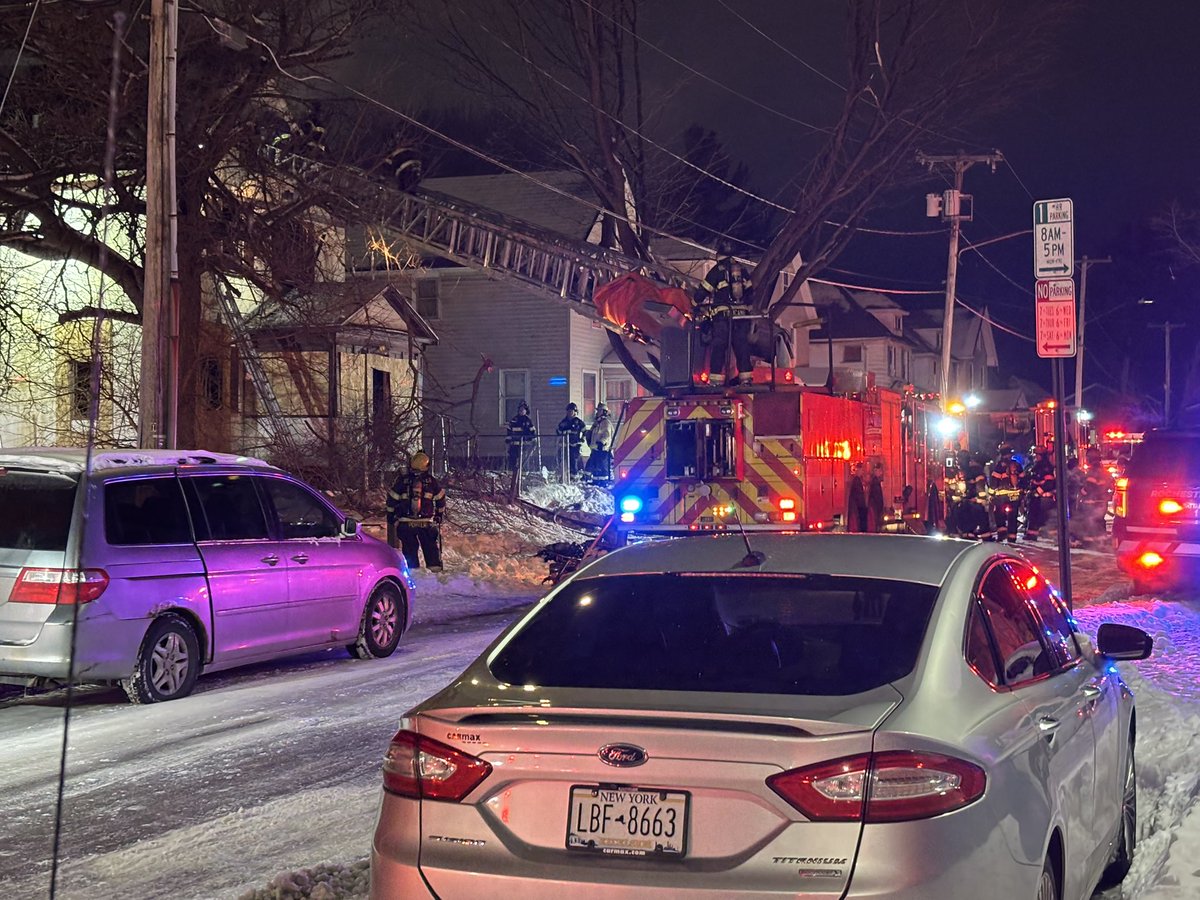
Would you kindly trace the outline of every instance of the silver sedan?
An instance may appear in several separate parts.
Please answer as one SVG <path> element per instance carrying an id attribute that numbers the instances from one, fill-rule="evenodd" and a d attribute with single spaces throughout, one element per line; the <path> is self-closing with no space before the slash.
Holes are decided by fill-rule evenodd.
<path id="1" fill-rule="evenodd" d="M 1080 900 L 1122 879 L 1131 864 L 1136 832 L 1134 701 L 1112 661 L 1148 656 L 1151 638 L 1129 626 L 1102 625 L 1096 644 L 1080 632 L 1058 593 L 1029 561 L 996 545 L 917 537 L 857 535 L 720 535 L 633 546 L 607 555 L 559 586 L 506 632 L 453 683 L 406 715 L 385 756 L 382 805 L 373 842 L 371 873 L 373 898 L 776 896 Z"/>

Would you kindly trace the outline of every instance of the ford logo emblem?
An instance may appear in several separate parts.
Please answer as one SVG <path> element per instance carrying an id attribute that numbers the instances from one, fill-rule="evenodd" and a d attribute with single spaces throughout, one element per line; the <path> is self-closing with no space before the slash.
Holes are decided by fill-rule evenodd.
<path id="1" fill-rule="evenodd" d="M 632 767 L 642 765 L 648 758 L 646 751 L 642 748 L 635 745 L 623 743 L 613 743 L 601 747 L 598 752 L 599 759 L 606 764 L 616 767 Z"/>

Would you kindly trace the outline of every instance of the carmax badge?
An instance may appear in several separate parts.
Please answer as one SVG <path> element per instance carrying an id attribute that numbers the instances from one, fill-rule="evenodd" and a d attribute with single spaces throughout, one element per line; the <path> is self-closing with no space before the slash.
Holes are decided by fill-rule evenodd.
<path id="1" fill-rule="evenodd" d="M 642 748 L 635 745 L 624 743 L 615 743 L 602 746 L 598 752 L 599 759 L 606 764 L 616 767 L 632 767 L 642 765 L 648 758 L 646 751 Z"/>

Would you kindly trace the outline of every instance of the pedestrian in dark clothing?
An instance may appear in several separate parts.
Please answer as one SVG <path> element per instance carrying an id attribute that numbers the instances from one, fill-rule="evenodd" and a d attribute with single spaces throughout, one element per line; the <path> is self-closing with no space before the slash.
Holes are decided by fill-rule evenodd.
<path id="1" fill-rule="evenodd" d="M 1035 541 L 1039 539 L 1041 529 L 1046 525 L 1049 509 L 1055 501 L 1056 491 L 1056 473 L 1049 446 L 1036 450 L 1036 458 L 1028 473 L 1028 486 L 1026 540 Z"/>
<path id="2" fill-rule="evenodd" d="M 526 446 L 534 441 L 536 434 L 533 422 L 529 415 L 529 406 L 523 401 L 518 405 L 517 414 L 508 421 L 506 437 L 509 471 L 515 471 L 521 463 L 523 453 Z"/>
<path id="3" fill-rule="evenodd" d="M 883 485 L 883 468 L 881 464 L 876 463 L 872 468 L 867 488 L 867 501 L 869 516 L 869 531 L 877 533 L 882 532 L 884 527 L 884 512 L 886 503 Z"/>
<path id="4" fill-rule="evenodd" d="M 849 531 L 864 533 L 868 531 L 868 507 L 865 480 L 864 467 L 862 463 L 856 463 L 853 468 L 848 487 L 848 498 L 849 516 L 847 526 Z"/>
<path id="5" fill-rule="evenodd" d="M 581 451 L 584 438 L 585 424 L 578 414 L 578 406 L 574 403 L 569 403 L 566 409 L 566 415 L 559 423 L 557 427 L 557 433 L 559 437 L 560 460 L 565 453 L 568 462 L 569 474 L 573 479 L 578 473 L 581 466 Z"/>
<path id="6" fill-rule="evenodd" d="M 409 469 L 399 475 L 389 491 L 387 505 L 387 519 L 390 533 L 394 532 L 410 569 L 420 569 L 419 551 L 424 557 L 426 567 L 433 572 L 442 572 L 440 525 L 443 519 L 446 501 L 446 491 L 429 472 L 430 460 L 427 454 L 419 450 L 410 457 Z"/>

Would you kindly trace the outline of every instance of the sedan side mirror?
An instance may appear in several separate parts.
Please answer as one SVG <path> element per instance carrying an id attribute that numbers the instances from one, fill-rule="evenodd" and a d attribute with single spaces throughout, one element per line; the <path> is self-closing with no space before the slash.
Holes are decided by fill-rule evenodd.
<path id="1" fill-rule="evenodd" d="M 1114 623 L 1104 623 L 1099 626 L 1097 637 L 1098 650 L 1101 655 L 1116 660 L 1141 660 L 1150 656 L 1153 645 L 1153 638 L 1144 631 L 1136 627 Z"/>
<path id="2" fill-rule="evenodd" d="M 341 532 L 342 536 L 351 537 L 356 536 L 359 532 L 360 527 L 358 521 L 348 516 L 342 523 Z"/>

